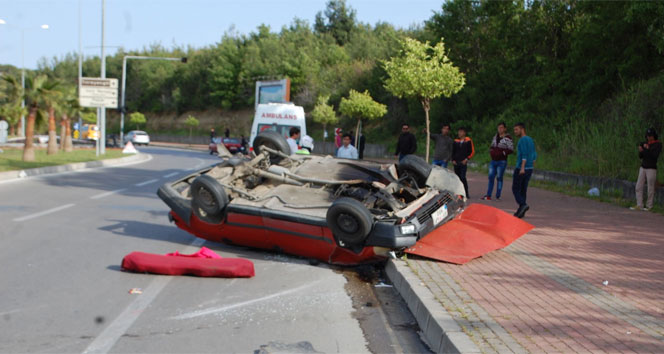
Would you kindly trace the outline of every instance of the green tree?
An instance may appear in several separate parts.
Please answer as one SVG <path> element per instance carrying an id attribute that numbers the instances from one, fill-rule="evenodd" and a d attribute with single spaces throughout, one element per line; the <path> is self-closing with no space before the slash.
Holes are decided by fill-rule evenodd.
<path id="1" fill-rule="evenodd" d="M 318 12 L 315 18 L 315 23 L 314 27 L 317 33 L 328 33 L 335 39 L 338 45 L 342 46 L 350 40 L 351 33 L 355 26 L 356 20 L 356 11 L 350 7 L 347 7 L 345 0 L 331 0 L 327 2 L 324 13 L 325 19 L 322 12 Z"/>
<path id="2" fill-rule="evenodd" d="M 339 107 L 339 111 L 346 116 L 358 119 L 355 141 L 359 143 L 359 137 L 361 130 L 361 123 L 362 119 L 367 119 L 371 120 L 379 118 L 383 116 L 387 113 L 386 105 L 374 101 L 368 91 L 361 93 L 351 89 L 349 93 L 349 98 L 342 98 Z"/>
<path id="3" fill-rule="evenodd" d="M 185 123 L 185 125 L 189 127 L 189 132 L 190 132 L 189 136 L 189 140 L 191 141 L 192 133 L 193 128 L 195 128 L 199 126 L 199 120 L 197 119 L 193 116 L 189 115 L 186 119 L 184 123 Z"/>
<path id="4" fill-rule="evenodd" d="M 316 105 L 311 113 L 312 117 L 314 121 L 323 125 L 323 141 L 325 141 L 325 136 L 326 128 L 327 124 L 333 124 L 338 123 L 339 119 L 335 112 L 333 107 L 328 104 L 329 96 L 319 96 Z"/>
<path id="5" fill-rule="evenodd" d="M 10 75 L 8 76 L 3 76 L 3 79 L 6 84 L 6 92 L 3 92 L 4 100 L 5 101 L 0 108 L 0 116 L 4 117 L 7 121 L 10 127 L 10 135 L 14 135 L 15 129 L 19 122 L 21 117 L 27 115 L 27 108 L 20 106 L 24 95 L 24 90 L 16 77 Z"/>
<path id="6" fill-rule="evenodd" d="M 82 111 L 82 107 L 80 107 L 76 90 L 74 86 L 69 86 L 62 89 L 63 94 L 62 101 L 57 110 L 61 117 L 61 147 L 63 151 L 68 152 L 73 151 L 71 124 L 71 118 L 79 116 Z"/>
<path id="7" fill-rule="evenodd" d="M 402 42 L 403 48 L 399 56 L 392 58 L 383 64 L 389 77 L 385 82 L 385 88 L 399 98 L 408 97 L 414 97 L 419 99 L 425 112 L 427 136 L 426 143 L 426 159 L 428 162 L 430 141 L 430 124 L 429 113 L 431 100 L 442 95 L 449 97 L 461 90 L 465 83 L 465 76 L 452 63 L 446 55 L 443 40 L 433 47 L 427 42 L 423 43 L 411 38 L 407 38 Z"/>
<path id="8" fill-rule="evenodd" d="M 141 124 L 145 124 L 147 120 L 146 119 L 145 115 L 139 112 L 134 112 L 129 115 L 130 124 L 136 124 L 136 128 L 138 131 L 140 123 Z"/>

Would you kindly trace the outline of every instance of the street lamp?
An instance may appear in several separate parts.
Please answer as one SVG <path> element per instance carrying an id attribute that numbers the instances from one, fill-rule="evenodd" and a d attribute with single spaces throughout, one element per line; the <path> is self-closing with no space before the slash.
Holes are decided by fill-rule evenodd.
<path id="1" fill-rule="evenodd" d="M 25 75 L 24 52 L 24 36 L 26 30 L 32 30 L 37 28 L 31 27 L 25 27 L 25 28 L 9 25 L 4 19 L 0 19 L 0 25 L 8 25 L 21 31 L 21 76 L 22 88 L 25 89 Z M 25 137 L 25 116 L 21 115 L 21 135 Z M 49 30 L 49 24 L 43 24 L 39 27 L 44 30 Z M 22 107 L 25 107 L 25 98 L 22 101 Z"/>
<path id="2" fill-rule="evenodd" d="M 124 144 L 124 118 L 126 111 L 125 103 L 126 71 L 126 67 L 127 59 L 146 60 L 158 60 L 179 61 L 183 63 L 187 63 L 187 58 L 185 57 L 180 58 L 162 57 L 136 56 L 123 56 L 122 75 L 121 101 L 120 108 L 121 115 L 120 138 L 120 144 Z"/>

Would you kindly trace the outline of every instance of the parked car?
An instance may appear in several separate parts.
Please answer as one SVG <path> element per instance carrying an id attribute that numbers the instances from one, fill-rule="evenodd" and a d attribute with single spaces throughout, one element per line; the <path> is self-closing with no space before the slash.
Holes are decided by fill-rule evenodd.
<path id="1" fill-rule="evenodd" d="M 451 259 L 466 248 L 481 249 L 483 253 L 505 246 L 528 231 L 532 226 L 497 209 L 480 205 L 484 209 L 471 211 L 463 218 L 466 199 L 463 186 L 457 176 L 445 169 L 433 167 L 415 155 L 406 156 L 397 164 L 385 164 L 312 155 L 289 155 L 290 147 L 279 131 L 261 132 L 254 141 L 253 155 L 245 158 L 238 154 L 225 158 L 222 162 L 160 187 L 157 194 L 171 209 L 169 217 L 178 227 L 204 239 L 231 244 L 279 251 L 335 264 L 353 264 L 376 261 L 387 257 L 390 251 L 409 252 L 437 259 L 444 259 L 451 254 Z M 459 245 L 456 240 L 452 252 L 439 244 L 451 236 L 455 240 L 477 224 L 483 224 L 479 233 L 495 233 L 499 242 L 492 238 L 490 244 Z"/>
<path id="2" fill-rule="evenodd" d="M 239 153 L 245 154 L 246 150 L 246 146 L 242 144 L 242 138 L 226 138 L 216 137 L 212 139 L 209 145 L 209 151 L 210 155 L 219 153 L 217 145 L 222 143 L 226 149 L 232 154 Z"/>
<path id="3" fill-rule="evenodd" d="M 150 141 L 149 135 L 146 132 L 138 130 L 134 130 L 129 132 L 124 136 L 124 142 L 125 144 L 130 141 L 135 145 L 149 145 Z"/>

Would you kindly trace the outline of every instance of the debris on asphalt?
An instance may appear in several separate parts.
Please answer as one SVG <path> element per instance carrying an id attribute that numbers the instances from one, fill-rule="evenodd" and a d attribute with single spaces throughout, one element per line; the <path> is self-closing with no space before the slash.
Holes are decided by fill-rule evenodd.
<path id="1" fill-rule="evenodd" d="M 393 285 L 387 284 L 381 281 L 382 282 L 377 283 L 375 286 L 376 288 L 385 287 L 393 287 Z"/>
<path id="2" fill-rule="evenodd" d="M 142 294 L 143 292 L 143 290 L 139 288 L 133 288 L 129 290 L 129 294 Z"/>
<path id="3" fill-rule="evenodd" d="M 608 286 L 609 282 L 608 280 L 605 280 L 605 282 L 604 280 L 602 284 L 605 286 Z"/>

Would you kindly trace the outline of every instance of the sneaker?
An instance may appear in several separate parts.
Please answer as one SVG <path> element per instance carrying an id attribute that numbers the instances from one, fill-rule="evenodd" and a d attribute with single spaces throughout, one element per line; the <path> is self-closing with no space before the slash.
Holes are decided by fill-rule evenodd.
<path id="1" fill-rule="evenodd" d="M 639 206 L 638 206 L 630 206 L 629 209 L 632 210 L 644 210 L 647 209 Z"/>
<path id="2" fill-rule="evenodd" d="M 515 216 L 519 218 L 523 218 L 525 215 L 526 211 L 530 210 L 529 209 L 529 207 L 527 204 L 523 204 L 525 205 L 520 206 L 513 216 Z"/>
<path id="3" fill-rule="evenodd" d="M 491 197 L 486 195 L 482 197 L 481 200 L 491 200 Z"/>
<path id="4" fill-rule="evenodd" d="M 649 211 L 650 209 L 651 208 L 643 207 L 645 208 L 641 208 L 641 210 L 645 211 Z"/>
<path id="5" fill-rule="evenodd" d="M 502 199 L 498 197 L 497 197 L 493 200 L 496 201 L 501 201 Z"/>

